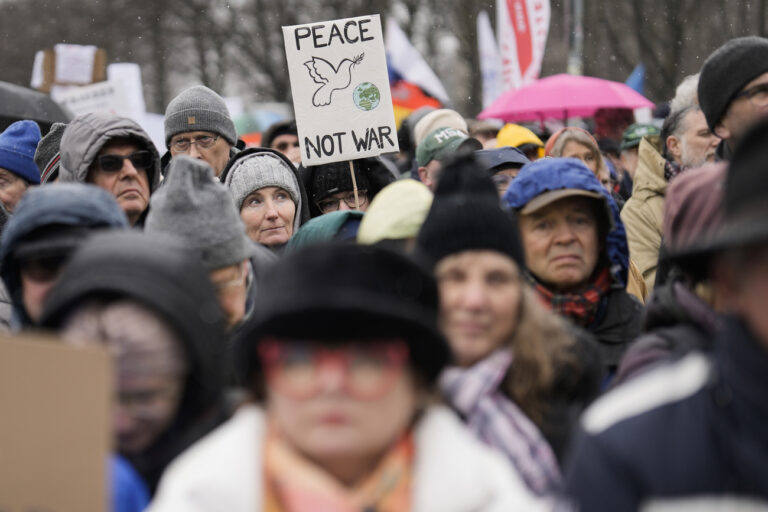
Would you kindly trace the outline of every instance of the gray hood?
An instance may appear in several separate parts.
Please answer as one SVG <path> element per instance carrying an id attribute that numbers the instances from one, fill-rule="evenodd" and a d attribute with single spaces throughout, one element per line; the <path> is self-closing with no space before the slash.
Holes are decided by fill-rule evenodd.
<path id="1" fill-rule="evenodd" d="M 103 146 L 110 140 L 114 138 L 127 138 L 134 139 L 153 154 L 154 164 L 153 168 L 149 170 L 150 193 L 156 190 L 160 182 L 160 156 L 148 134 L 133 120 L 102 112 L 93 112 L 76 117 L 66 128 L 61 140 L 61 156 L 59 174 L 60 182 L 78 182 L 85 183 L 90 166 Z"/>

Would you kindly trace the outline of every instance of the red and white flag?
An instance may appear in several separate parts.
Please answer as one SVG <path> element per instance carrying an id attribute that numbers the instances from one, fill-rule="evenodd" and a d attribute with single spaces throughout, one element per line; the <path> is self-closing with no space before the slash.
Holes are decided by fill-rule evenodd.
<path id="1" fill-rule="evenodd" d="M 497 0 L 497 32 L 501 57 L 503 90 L 516 89 L 535 81 L 539 76 L 548 34 L 551 12 L 549 0 Z"/>

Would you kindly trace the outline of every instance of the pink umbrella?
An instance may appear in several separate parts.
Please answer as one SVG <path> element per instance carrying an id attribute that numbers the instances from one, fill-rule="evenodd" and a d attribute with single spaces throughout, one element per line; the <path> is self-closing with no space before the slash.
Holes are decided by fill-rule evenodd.
<path id="1" fill-rule="evenodd" d="M 593 115 L 599 108 L 627 108 L 632 109 L 655 106 L 652 102 L 626 85 L 621 83 L 593 77 L 564 74 L 560 74 L 544 78 L 518 89 L 505 92 L 478 115 L 478 119 L 494 118 L 506 121 L 523 121 L 550 118 L 587 117 Z"/>

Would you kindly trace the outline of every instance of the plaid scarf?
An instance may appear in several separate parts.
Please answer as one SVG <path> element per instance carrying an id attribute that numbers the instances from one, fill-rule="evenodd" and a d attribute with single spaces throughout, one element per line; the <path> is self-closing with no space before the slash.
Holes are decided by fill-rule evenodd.
<path id="1" fill-rule="evenodd" d="M 538 495 L 549 494 L 559 489 L 562 479 L 556 456 L 538 428 L 513 401 L 508 398 L 499 388 L 513 360 L 512 351 L 505 349 L 500 349 L 481 361 L 468 368 L 452 367 L 445 370 L 440 378 L 440 387 L 447 401 L 465 418 L 468 428 L 485 443 L 497 449 L 511 461 L 530 489 Z"/>
<path id="2" fill-rule="evenodd" d="M 664 175 L 667 182 L 669 182 L 673 178 L 685 170 L 681 165 L 671 161 L 667 160 L 666 159 L 665 164 Z"/>
<path id="3" fill-rule="evenodd" d="M 612 280 L 608 267 L 598 273 L 594 280 L 578 293 L 555 293 L 538 281 L 531 274 L 527 273 L 532 285 L 537 292 L 544 305 L 552 311 L 571 320 L 577 325 L 587 327 L 593 322 L 597 314 L 601 299 L 609 290 L 612 284 Z"/>

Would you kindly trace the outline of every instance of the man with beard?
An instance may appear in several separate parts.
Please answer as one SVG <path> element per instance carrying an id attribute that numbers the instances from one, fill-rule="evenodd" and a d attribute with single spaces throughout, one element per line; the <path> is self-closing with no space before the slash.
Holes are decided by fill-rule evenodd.
<path id="1" fill-rule="evenodd" d="M 671 112 L 662 126 L 661 137 L 665 144 L 664 149 L 664 155 L 668 162 L 676 168 L 669 169 L 669 174 L 675 175 L 682 170 L 699 167 L 707 162 L 715 161 L 715 152 L 720 139 L 708 128 L 704 114 L 698 105 L 690 105 L 675 112 Z"/>
<path id="2" fill-rule="evenodd" d="M 687 103 L 671 102 L 679 107 L 668 115 L 662 127 L 660 136 L 645 136 L 639 144 L 639 160 L 632 195 L 620 213 L 626 229 L 631 258 L 641 272 L 649 293 L 653 290 L 661 241 L 664 200 L 668 183 L 683 170 L 699 167 L 715 158 L 715 151 L 720 139 L 709 130 L 704 113 L 695 101 L 695 97 L 691 96 Z M 696 87 L 696 83 L 688 80 L 677 89 L 677 96 L 686 95 L 686 89 Z"/>

